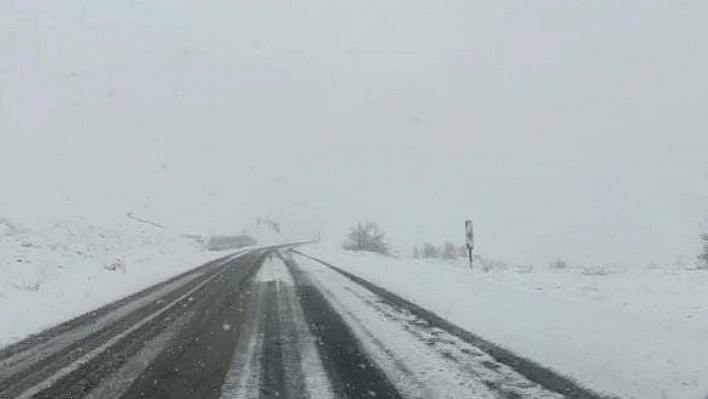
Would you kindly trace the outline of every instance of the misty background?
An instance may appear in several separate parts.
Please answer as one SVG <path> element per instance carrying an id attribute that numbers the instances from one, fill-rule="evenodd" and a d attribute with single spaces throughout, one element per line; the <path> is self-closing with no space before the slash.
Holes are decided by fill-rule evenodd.
<path id="1" fill-rule="evenodd" d="M 237 233 L 261 215 L 279 220 L 290 238 L 311 238 L 319 229 L 324 238 L 339 240 L 359 220 L 376 220 L 388 234 L 392 246 L 405 254 L 422 241 L 463 240 L 463 219 L 474 219 L 479 252 L 518 263 L 543 264 L 558 257 L 574 263 L 631 266 L 692 262 L 699 249 L 699 233 L 708 230 L 708 40 L 708 4 L 690 1 L 440 1 L 339 2 L 310 0 L 296 2 L 164 1 L 78 2 L 7 0 L 0 3 L 0 216 L 83 218 L 109 224 L 132 212 L 187 233 Z"/>

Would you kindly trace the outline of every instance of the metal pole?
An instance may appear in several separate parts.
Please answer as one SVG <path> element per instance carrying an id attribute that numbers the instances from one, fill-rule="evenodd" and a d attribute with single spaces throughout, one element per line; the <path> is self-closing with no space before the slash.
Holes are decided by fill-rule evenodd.
<path id="1" fill-rule="evenodd" d="M 465 243 L 468 250 L 470 266 L 471 270 L 473 267 L 473 260 L 474 238 L 474 228 L 472 220 L 465 220 Z"/>

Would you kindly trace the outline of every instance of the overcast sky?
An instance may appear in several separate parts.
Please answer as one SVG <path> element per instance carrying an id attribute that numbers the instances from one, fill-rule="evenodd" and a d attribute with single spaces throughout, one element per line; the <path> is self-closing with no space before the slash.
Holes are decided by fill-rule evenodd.
<path id="1" fill-rule="evenodd" d="M 700 1 L 570 1 L 376 0 L 225 1 L 69 1 L 0 0 L 0 214 L 114 220 L 131 210 L 181 230 L 193 232 L 237 232 L 260 215 L 280 219 L 292 235 L 310 235 L 320 228 L 325 237 L 340 239 L 350 224 L 363 219 L 379 220 L 396 248 L 409 254 L 413 243 L 462 239 L 464 218 L 475 219 L 479 252 L 515 262 L 541 264 L 559 257 L 575 263 L 644 266 L 649 262 L 673 264 L 679 256 L 691 262 L 699 248 L 698 233 L 708 230 L 708 15 L 708 3 Z"/>

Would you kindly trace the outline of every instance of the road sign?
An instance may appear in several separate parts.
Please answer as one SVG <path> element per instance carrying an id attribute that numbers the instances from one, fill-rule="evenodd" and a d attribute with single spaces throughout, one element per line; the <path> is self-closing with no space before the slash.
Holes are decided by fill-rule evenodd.
<path id="1" fill-rule="evenodd" d="M 467 220 L 466 219 L 465 224 L 466 245 L 468 249 L 473 249 L 474 247 L 474 236 L 473 221 L 471 220 Z"/>

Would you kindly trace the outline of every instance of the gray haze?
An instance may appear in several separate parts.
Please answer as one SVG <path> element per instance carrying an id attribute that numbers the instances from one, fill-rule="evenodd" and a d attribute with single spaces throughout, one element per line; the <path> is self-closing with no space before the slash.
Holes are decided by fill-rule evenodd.
<path id="1" fill-rule="evenodd" d="M 571 262 L 639 266 L 652 262 L 674 265 L 679 255 L 692 262 L 708 215 L 708 4 L 698 1 L 471 1 L 356 1 L 306 0 L 294 2 L 196 1 L 61 1 L 3 0 L 0 11 L 0 214 L 116 220 L 130 210 L 189 232 L 238 230 L 261 215 L 280 219 L 292 235 L 309 237 L 319 228 L 326 237 L 339 239 L 350 224 L 361 219 L 379 220 L 399 250 L 408 253 L 415 242 L 461 239 L 464 218 L 475 218 L 480 252 L 512 261 L 543 264 L 559 256 Z"/>

